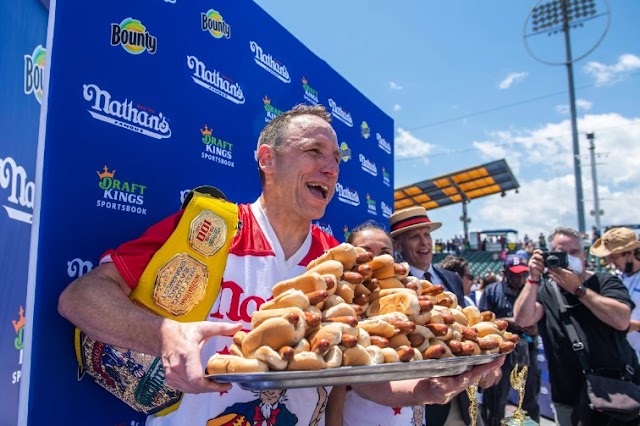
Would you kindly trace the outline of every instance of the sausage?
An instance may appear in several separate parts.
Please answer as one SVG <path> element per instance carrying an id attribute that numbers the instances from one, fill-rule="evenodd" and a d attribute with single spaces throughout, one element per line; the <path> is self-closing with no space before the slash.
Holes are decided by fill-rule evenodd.
<path id="1" fill-rule="evenodd" d="M 383 337 L 374 335 L 369 336 L 371 340 L 371 344 L 376 346 L 380 348 L 384 348 L 389 347 L 389 340 Z"/>
<path id="2" fill-rule="evenodd" d="M 338 322 L 350 325 L 351 327 L 355 327 L 358 323 L 358 321 L 357 317 L 349 316 L 337 316 L 339 317 L 325 318 L 325 321 L 330 322 Z"/>
<path id="3" fill-rule="evenodd" d="M 351 284 L 359 284 L 363 282 L 364 278 L 360 273 L 351 271 L 345 271 L 342 276 L 341 278 Z"/>

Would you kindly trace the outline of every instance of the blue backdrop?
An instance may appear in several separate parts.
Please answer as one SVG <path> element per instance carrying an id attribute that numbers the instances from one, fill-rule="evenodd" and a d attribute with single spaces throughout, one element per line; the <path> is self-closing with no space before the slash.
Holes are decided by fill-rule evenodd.
<path id="1" fill-rule="evenodd" d="M 54 419 L 56 424 L 131 424 L 143 419 L 86 377 L 78 381 L 71 325 L 57 314 L 56 303 L 61 290 L 70 282 L 95 266 L 104 250 L 137 236 L 150 224 L 175 211 L 189 188 L 204 184 L 216 185 L 235 202 L 253 202 L 261 191 L 254 154 L 258 134 L 267 121 L 298 103 L 322 103 L 332 113 L 343 160 L 336 195 L 322 220 L 315 223 L 341 240 L 349 229 L 368 218 L 386 222 L 393 208 L 393 121 L 250 0 L 133 2 L 121 0 L 101 3 L 61 0 L 51 3 L 47 50 L 48 83 L 43 111 L 36 178 L 37 192 L 27 310 L 27 329 L 34 338 L 26 340 L 24 372 L 29 381 L 22 386 L 20 420 L 39 425 Z"/>

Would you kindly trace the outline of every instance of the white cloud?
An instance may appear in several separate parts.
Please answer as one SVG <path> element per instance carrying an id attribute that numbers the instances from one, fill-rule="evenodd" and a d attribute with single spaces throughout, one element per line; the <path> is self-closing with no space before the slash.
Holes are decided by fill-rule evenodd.
<path id="1" fill-rule="evenodd" d="M 397 159 L 402 158 L 407 158 L 426 157 L 432 151 L 435 146 L 436 145 L 423 141 L 412 134 L 408 131 L 402 128 L 397 128 L 395 139 L 395 154 Z"/>
<path id="2" fill-rule="evenodd" d="M 617 63 L 612 65 L 607 65 L 593 61 L 586 64 L 583 68 L 584 72 L 593 76 L 596 81 L 596 86 L 600 86 L 610 84 L 614 84 L 625 79 L 634 71 L 640 69 L 640 57 L 632 54 L 624 54 L 619 57 Z"/>
<path id="3" fill-rule="evenodd" d="M 404 87 L 394 81 L 390 81 L 389 83 L 389 87 L 393 90 L 402 90 L 403 88 Z"/>
<path id="4" fill-rule="evenodd" d="M 397 104 L 394 104 L 393 107 L 394 112 L 398 112 L 402 109 L 401 105 Z"/>
<path id="5" fill-rule="evenodd" d="M 583 110 L 587 111 L 591 109 L 593 104 L 589 101 L 582 99 L 577 99 L 576 102 L 576 109 L 579 110 Z M 557 105 L 555 108 L 556 111 L 561 114 L 566 115 L 570 114 L 570 109 L 569 105 L 564 104 L 562 105 Z"/>
<path id="6" fill-rule="evenodd" d="M 499 84 L 499 89 L 503 90 L 507 89 L 511 87 L 511 85 L 520 80 L 524 79 L 528 74 L 527 72 L 510 72 Z"/>

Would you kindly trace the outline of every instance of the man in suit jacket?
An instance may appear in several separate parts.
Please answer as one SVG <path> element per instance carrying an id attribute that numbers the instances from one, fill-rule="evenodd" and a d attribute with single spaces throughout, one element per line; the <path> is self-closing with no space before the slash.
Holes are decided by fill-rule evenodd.
<path id="1" fill-rule="evenodd" d="M 425 208 L 417 206 L 396 211 L 390 218 L 391 235 L 394 241 L 394 247 L 401 255 L 403 260 L 409 264 L 411 275 L 428 280 L 435 284 L 442 284 L 446 290 L 450 291 L 456 295 L 459 305 L 465 306 L 463 285 L 461 279 L 456 273 L 436 267 L 432 265 L 433 249 L 433 243 L 431 232 L 441 227 L 442 223 L 430 221 Z M 450 403 L 443 405 L 425 405 L 426 426 L 454 425 L 459 426 L 471 424 L 468 411 L 469 401 L 466 392 L 462 392 Z"/>

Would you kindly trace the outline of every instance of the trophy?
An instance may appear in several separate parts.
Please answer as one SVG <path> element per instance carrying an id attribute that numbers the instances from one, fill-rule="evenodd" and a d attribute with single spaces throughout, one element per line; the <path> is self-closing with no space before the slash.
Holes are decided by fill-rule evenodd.
<path id="1" fill-rule="evenodd" d="M 468 396 L 470 401 L 469 407 L 468 409 L 471 422 L 471 426 L 477 426 L 478 406 L 478 385 L 470 385 L 466 390 Z"/>
<path id="2" fill-rule="evenodd" d="M 512 416 L 501 419 L 501 426 L 537 426 L 538 424 L 526 415 L 526 411 L 522 409 L 522 405 L 524 397 L 528 368 L 525 364 L 519 372 L 518 369 L 518 364 L 516 364 L 510 375 L 510 381 L 511 385 L 518 393 L 518 405 Z"/>

